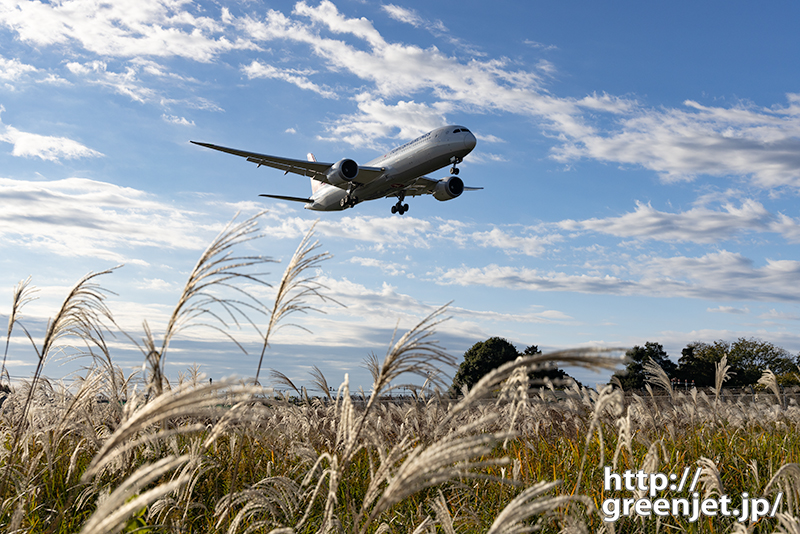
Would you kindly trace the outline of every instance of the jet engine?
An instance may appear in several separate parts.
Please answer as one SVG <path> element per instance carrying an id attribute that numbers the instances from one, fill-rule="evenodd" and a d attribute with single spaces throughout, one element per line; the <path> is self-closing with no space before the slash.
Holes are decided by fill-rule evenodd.
<path id="1" fill-rule="evenodd" d="M 327 174 L 328 181 L 333 185 L 338 185 L 351 182 L 357 177 L 359 169 L 358 163 L 350 159 L 342 159 L 331 166 L 331 167 Z"/>
<path id="2" fill-rule="evenodd" d="M 449 176 L 451 177 L 441 179 L 436 185 L 433 191 L 433 197 L 440 201 L 444 201 L 453 199 L 461 195 L 464 190 L 464 184 L 462 180 L 456 176 Z"/>

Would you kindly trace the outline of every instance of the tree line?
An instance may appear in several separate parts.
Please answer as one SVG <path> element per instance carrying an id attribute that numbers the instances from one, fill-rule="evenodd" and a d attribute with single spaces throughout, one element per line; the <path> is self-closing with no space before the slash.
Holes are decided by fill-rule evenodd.
<path id="1" fill-rule="evenodd" d="M 730 377 L 724 384 L 729 387 L 743 387 L 756 384 L 764 371 L 769 368 L 776 376 L 779 384 L 784 386 L 800 384 L 800 354 L 794 356 L 788 351 L 762 339 L 742 337 L 731 343 L 720 339 L 712 343 L 698 342 L 689 343 L 682 351 L 677 364 L 667 355 L 660 343 L 647 342 L 642 346 L 635 346 L 626 352 L 628 362 L 625 369 L 614 374 L 612 381 L 618 380 L 624 390 L 644 388 L 646 380 L 645 364 L 648 360 L 660 366 L 671 379 L 690 383 L 699 388 L 714 386 L 716 365 L 726 356 Z M 518 357 L 542 353 L 536 345 L 531 345 L 520 351 L 503 337 L 493 337 L 484 341 L 476 343 L 464 353 L 464 358 L 454 378 L 450 393 L 457 396 L 465 386 L 469 390 L 487 373 L 503 364 L 514 360 Z M 565 383 L 572 378 L 563 370 L 553 367 L 530 372 L 529 378 L 542 382 L 547 379 L 557 383 Z"/>
<path id="2" fill-rule="evenodd" d="M 515 346 L 505 339 L 500 337 L 492 337 L 485 341 L 476 343 L 464 353 L 464 358 L 454 378 L 450 391 L 450 395 L 458 395 L 464 387 L 470 389 L 486 374 L 496 368 L 521 356 L 529 356 L 542 353 L 537 345 L 531 345 L 519 352 Z M 562 384 L 569 380 L 575 380 L 563 370 L 555 367 L 543 367 L 529 373 L 529 379 L 536 381 L 549 380 L 557 384 Z"/>
<path id="3" fill-rule="evenodd" d="M 756 384 L 766 369 L 770 369 L 776 376 L 780 385 L 800 385 L 800 355 L 794 356 L 788 351 L 769 342 L 756 338 L 747 338 L 741 337 L 734 342 L 719 340 L 712 343 L 696 342 L 689 343 L 682 351 L 677 364 L 670 359 L 660 343 L 647 342 L 642 346 L 635 346 L 626 352 L 629 362 L 624 370 L 614 374 L 625 390 L 643 388 L 646 380 L 644 365 L 649 360 L 661 367 L 671 379 L 693 382 L 696 387 L 709 387 L 714 385 L 716 365 L 723 357 L 727 357 L 731 377 L 724 384 L 729 387 L 743 387 Z"/>

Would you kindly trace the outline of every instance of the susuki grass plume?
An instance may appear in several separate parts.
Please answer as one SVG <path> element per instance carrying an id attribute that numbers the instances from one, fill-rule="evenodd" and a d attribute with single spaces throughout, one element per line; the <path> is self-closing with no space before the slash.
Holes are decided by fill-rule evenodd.
<path id="1" fill-rule="evenodd" d="M 319 241 L 311 241 L 314 235 L 315 222 L 310 228 L 301 241 L 285 269 L 278 287 L 266 330 L 263 335 L 263 344 L 256 372 L 255 381 L 257 385 L 259 378 L 264 356 L 272 334 L 284 326 L 294 326 L 307 331 L 309 330 L 297 324 L 281 324 L 284 318 L 295 313 L 306 313 L 310 311 L 321 311 L 309 304 L 308 300 L 312 297 L 323 302 L 328 301 L 337 302 L 324 294 L 325 287 L 320 283 L 316 274 L 309 274 L 309 272 L 318 268 L 322 262 L 332 257 L 328 252 L 316 253 L 319 246 Z"/>
<path id="2" fill-rule="evenodd" d="M 780 390 L 773 374 L 765 372 L 762 381 L 775 395 L 722 395 L 728 362 L 720 362 L 713 390 L 674 391 L 660 368 L 648 368 L 649 383 L 667 390 L 671 395 L 647 398 L 608 387 L 531 388 L 530 372 L 551 364 L 616 370 L 622 360 L 609 354 L 620 349 L 578 349 L 521 357 L 488 373 L 459 399 L 440 395 L 456 360 L 434 339 L 448 307 L 438 309 L 400 336 L 396 330 L 383 359 L 372 353 L 364 363 L 374 379 L 370 393 L 351 391 L 348 375 L 335 393 L 319 368 L 312 365 L 310 388 L 273 369 L 270 380 L 297 392 L 303 402 L 290 402 L 248 381 L 205 383 L 196 367 L 175 383 L 164 374 L 165 356 L 174 337 L 197 325 L 223 330 L 246 323 L 256 328 L 267 318 L 257 376 L 271 338 L 291 313 L 313 311 L 312 303 L 329 300 L 313 271 L 329 256 L 318 252 L 311 227 L 286 268 L 272 306 L 263 306 L 252 287 L 269 285 L 254 268 L 271 259 L 241 254 L 236 248 L 259 237 L 255 216 L 240 223 L 234 218 L 201 257 L 182 292 L 161 340 L 145 325 L 144 355 L 149 369 L 149 397 L 132 385 L 137 373 L 125 375 L 115 363 L 105 338 L 113 321 L 94 273 L 79 281 L 49 324 L 43 340 L 37 345 L 20 321 L 22 307 L 34 297 L 28 280 L 15 287 L 4 355 L 6 364 L 12 332 L 30 339 L 39 364 L 32 380 L 15 383 L 0 407 L 0 530 L 12 532 L 182 532 L 358 534 L 483 532 L 509 534 L 539 531 L 551 533 L 800 532 L 800 394 Z M 720 516 L 693 522 L 681 517 L 621 519 L 606 524 L 593 508 L 610 495 L 603 488 L 603 466 L 608 459 L 615 470 L 678 473 L 689 465 L 702 468 L 701 485 L 707 494 L 784 496 L 779 515 L 748 525 Z M 69 342 L 91 356 L 89 365 L 70 387 L 42 376 L 46 361 Z M 406 386 L 416 393 L 411 397 L 390 397 L 389 393 Z"/>
<path id="3" fill-rule="evenodd" d="M 7 379 L 10 386 L 10 381 L 6 367 L 6 364 L 10 341 L 14 326 L 21 319 L 21 311 L 25 304 L 35 299 L 33 294 L 38 290 L 30 285 L 31 277 L 18 283 L 15 287 L 12 294 L 12 305 L 8 323 L 7 335 L 4 352 L 2 367 L 0 370 L 0 385 L 4 377 Z"/>
<path id="4" fill-rule="evenodd" d="M 226 226 L 203 253 L 191 272 L 169 319 L 159 348 L 148 325 L 144 323 L 144 346 L 140 348 L 145 355 L 150 373 L 148 377 L 152 393 L 157 396 L 162 393 L 164 382 L 164 368 L 167 351 L 174 336 L 190 327 L 206 327 L 219 331 L 244 350 L 227 330 L 229 320 L 238 327 L 241 321 L 246 321 L 258 330 L 248 312 L 264 313 L 263 304 L 249 292 L 241 286 L 240 282 L 250 282 L 262 286 L 271 286 L 263 278 L 265 273 L 249 272 L 250 268 L 275 261 L 270 258 L 259 255 L 234 255 L 234 249 L 264 236 L 259 231 L 257 220 L 265 212 L 261 212 L 240 222 L 236 222 L 238 214 Z M 227 289 L 239 294 L 240 298 L 222 296 L 217 289 Z M 209 321 L 197 321 L 208 316 Z"/>
<path id="5" fill-rule="evenodd" d="M 11 457 L 5 466 L 0 484 L 0 496 L 5 494 L 14 458 L 18 451 L 18 446 L 28 426 L 28 416 L 45 363 L 53 350 L 60 342 L 70 338 L 88 343 L 99 344 L 98 338 L 102 335 L 102 325 L 105 319 L 112 321 L 110 312 L 104 302 L 107 292 L 94 281 L 98 276 L 111 273 L 113 269 L 96 273 L 89 273 L 73 286 L 55 316 L 48 321 L 41 347 L 37 347 L 30 333 L 20 325 L 37 355 L 37 364 L 30 382 L 28 393 L 21 410 L 13 425 L 13 434 L 11 442 Z M 14 294 L 14 316 L 18 315 L 21 305 L 30 300 L 30 294 L 27 290 L 27 283 L 21 283 Z M 9 337 L 14 323 L 9 322 Z"/>

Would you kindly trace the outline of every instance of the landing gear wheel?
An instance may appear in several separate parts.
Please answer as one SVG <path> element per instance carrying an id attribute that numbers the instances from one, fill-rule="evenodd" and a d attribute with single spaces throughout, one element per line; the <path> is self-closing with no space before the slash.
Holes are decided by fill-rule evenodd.
<path id="1" fill-rule="evenodd" d="M 458 156 L 453 156 L 450 161 L 452 164 L 451 171 L 450 169 L 451 174 L 455 175 L 459 174 L 459 169 L 457 168 L 457 164 L 461 163 L 463 161 L 462 158 L 456 157 Z"/>
<path id="2" fill-rule="evenodd" d="M 358 202 L 358 197 L 352 196 L 347 195 L 340 200 L 340 207 L 344 209 L 350 207 L 354 207 Z"/>
<path id="3" fill-rule="evenodd" d="M 398 200 L 396 204 L 391 207 L 391 211 L 393 214 L 397 213 L 403 215 L 409 209 L 408 204 L 402 204 L 405 196 L 404 192 L 398 193 Z"/>

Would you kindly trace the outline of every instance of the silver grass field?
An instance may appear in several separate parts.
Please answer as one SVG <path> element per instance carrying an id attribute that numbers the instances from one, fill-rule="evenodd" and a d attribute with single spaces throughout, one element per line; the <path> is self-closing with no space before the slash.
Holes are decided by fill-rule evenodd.
<path id="1" fill-rule="evenodd" d="M 723 388 L 729 370 L 724 359 L 718 366 L 716 385 L 710 391 L 675 391 L 663 370 L 650 365 L 646 395 L 627 395 L 610 385 L 599 390 L 529 383 L 528 372 L 551 364 L 611 369 L 620 367 L 619 350 L 571 350 L 519 358 L 492 371 L 471 389 L 455 397 L 447 396 L 448 375 L 459 362 L 434 340 L 436 329 L 446 318 L 446 305 L 390 341 L 384 358 L 371 354 L 364 363 L 374 377 L 371 394 L 351 390 L 347 378 L 334 393 L 319 368 L 311 372 L 312 391 L 298 387 L 279 370 L 261 369 L 272 337 L 295 314 L 313 311 L 318 303 L 331 300 L 313 273 L 330 255 L 319 251 L 310 229 L 277 282 L 275 302 L 262 303 L 244 288 L 271 284 L 256 270 L 271 259 L 237 253 L 244 243 L 260 238 L 257 215 L 241 222 L 234 219 L 199 258 L 160 337 L 144 322 L 141 341 L 117 327 L 99 279 L 112 271 L 88 274 L 74 286 L 49 322 L 42 339 L 35 339 L 24 326 L 23 309 L 36 295 L 28 279 L 14 288 L 3 359 L 3 390 L 0 411 L 0 528 L 9 533 L 60 532 L 380 533 L 671 532 L 800 532 L 800 408 L 791 392 L 781 391 L 772 372 L 765 370 L 758 393 L 734 396 Z M 623 517 L 615 522 L 604 522 L 600 504 L 611 495 L 603 489 L 603 468 L 623 470 L 670 473 L 700 469 L 698 491 L 701 497 L 748 494 L 773 500 L 782 493 L 781 509 L 775 517 L 749 522 L 730 517 Z M 195 369 L 173 380 L 164 371 L 171 341 L 200 326 L 228 334 L 230 325 L 251 324 L 264 339 L 252 382 L 207 382 Z M 44 379 L 44 366 L 65 346 L 79 347 L 88 364 L 75 386 Z M 10 383 L 6 367 L 12 335 L 30 340 L 29 356 L 37 359 L 36 371 L 30 380 Z M 143 373 L 126 374 L 115 364 L 105 340 L 109 334 L 124 335 L 142 351 Z M 294 395 L 277 395 L 261 381 L 293 391 Z M 411 398 L 391 396 L 403 387 L 412 390 Z"/>

